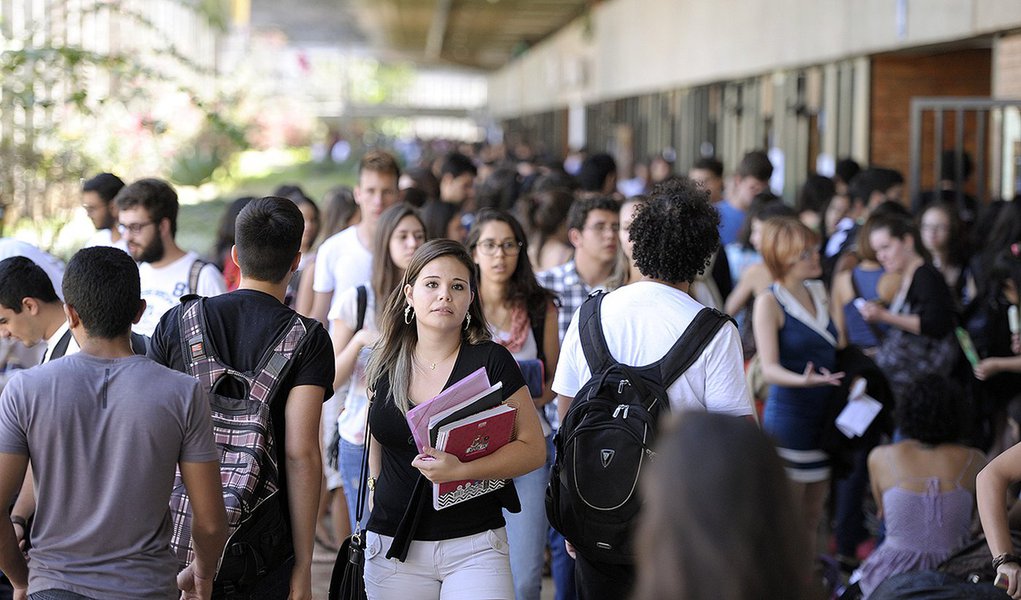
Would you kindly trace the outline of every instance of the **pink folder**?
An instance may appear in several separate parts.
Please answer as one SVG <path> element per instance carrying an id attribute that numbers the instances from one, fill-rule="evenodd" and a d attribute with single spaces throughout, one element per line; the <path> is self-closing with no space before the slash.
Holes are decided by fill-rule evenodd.
<path id="1" fill-rule="evenodd" d="M 486 391 L 491 385 L 484 367 L 479 369 L 452 385 L 430 400 L 411 408 L 406 415 L 409 426 L 419 451 L 423 450 L 428 444 L 429 436 L 429 421 L 432 416 Z"/>

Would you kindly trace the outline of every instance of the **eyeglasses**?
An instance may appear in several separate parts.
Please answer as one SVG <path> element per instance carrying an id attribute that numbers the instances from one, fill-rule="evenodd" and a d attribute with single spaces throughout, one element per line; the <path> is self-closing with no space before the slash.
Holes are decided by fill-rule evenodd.
<path id="1" fill-rule="evenodd" d="M 591 225 L 585 226 L 584 229 L 596 232 L 601 234 L 606 233 L 613 233 L 615 234 L 619 232 L 621 228 L 619 223 L 597 223 Z"/>
<path id="2" fill-rule="evenodd" d="M 502 250 L 505 256 L 514 256 L 519 254 L 522 244 L 516 241 L 507 241 L 500 243 L 490 240 L 485 240 L 478 243 L 477 247 L 482 255 L 489 256 L 495 256 L 498 249 Z"/>
<path id="3" fill-rule="evenodd" d="M 155 224 L 154 220 L 148 222 L 127 224 L 119 223 L 118 226 L 118 230 L 123 236 L 130 232 L 131 234 L 136 235 L 140 233 L 147 226 Z"/>

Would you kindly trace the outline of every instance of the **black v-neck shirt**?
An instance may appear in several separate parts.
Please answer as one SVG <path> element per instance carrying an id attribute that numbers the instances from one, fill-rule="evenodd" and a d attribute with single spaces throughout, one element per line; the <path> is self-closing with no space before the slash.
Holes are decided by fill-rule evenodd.
<path id="1" fill-rule="evenodd" d="M 407 508 L 420 472 L 411 465 L 418 452 L 405 416 L 396 406 L 391 395 L 389 377 L 381 377 L 375 384 L 375 395 L 369 411 L 370 433 L 381 446 L 381 467 L 375 487 L 373 508 L 367 528 L 379 534 L 393 537 Z M 505 526 L 498 493 L 490 493 L 439 511 L 433 510 L 431 487 L 421 500 L 423 504 L 420 521 L 412 539 L 424 541 L 434 541 L 458 538 Z M 493 342 L 483 342 L 476 345 L 462 345 L 449 378 L 444 386 L 444 390 L 484 366 L 491 383 L 503 382 L 502 392 L 504 401 L 526 385 L 516 362 L 508 350 Z"/>

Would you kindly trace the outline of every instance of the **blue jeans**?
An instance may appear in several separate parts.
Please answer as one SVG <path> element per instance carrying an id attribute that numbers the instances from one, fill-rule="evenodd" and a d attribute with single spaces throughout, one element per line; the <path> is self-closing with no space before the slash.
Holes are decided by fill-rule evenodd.
<path id="1" fill-rule="evenodd" d="M 549 477 L 549 467 L 544 465 L 538 469 L 514 479 L 514 483 L 521 505 L 521 511 L 517 514 L 503 510 L 510 549 L 510 561 L 516 600 L 539 600 L 541 592 L 542 572 L 547 531 L 549 527 L 545 511 L 545 492 Z"/>
<path id="2" fill-rule="evenodd" d="M 342 478 L 345 497 L 347 504 L 351 530 L 356 530 L 355 522 L 362 461 L 365 446 L 351 443 L 341 437 L 339 447 L 339 470 Z M 361 529 L 365 529 L 369 515 L 367 502 L 361 519 Z"/>

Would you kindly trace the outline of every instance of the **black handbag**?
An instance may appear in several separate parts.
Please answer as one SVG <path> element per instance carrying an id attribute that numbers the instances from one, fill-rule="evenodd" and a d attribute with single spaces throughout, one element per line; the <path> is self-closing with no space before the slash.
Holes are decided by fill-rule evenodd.
<path id="1" fill-rule="evenodd" d="M 335 561 L 328 592 L 328 600 L 367 600 L 364 577 L 366 540 L 365 535 L 361 530 L 361 524 L 367 492 L 369 443 L 368 411 L 367 409 L 365 433 L 365 443 L 360 473 L 355 523 L 355 531 L 342 544 Z"/>

